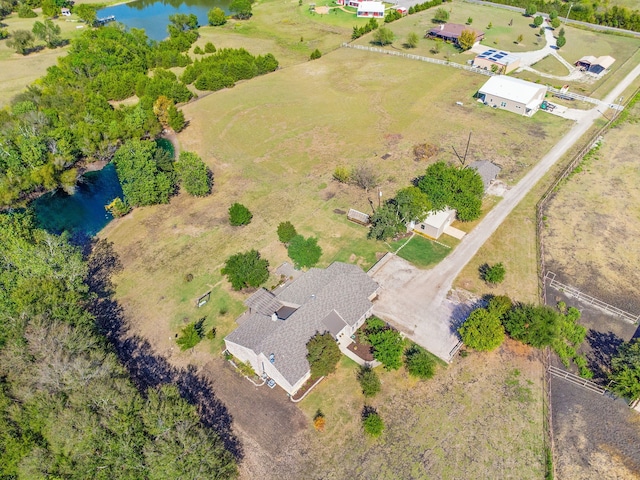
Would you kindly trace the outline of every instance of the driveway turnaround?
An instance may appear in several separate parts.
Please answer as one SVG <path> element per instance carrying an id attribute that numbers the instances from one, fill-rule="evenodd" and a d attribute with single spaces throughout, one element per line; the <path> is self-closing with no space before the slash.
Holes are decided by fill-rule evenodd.
<path id="1" fill-rule="evenodd" d="M 369 273 L 381 286 L 379 298 L 374 304 L 374 314 L 396 326 L 411 339 L 447 362 L 451 361 L 458 339 L 456 330 L 466 309 L 461 305 L 456 305 L 446 298 L 456 277 L 526 194 L 569 149 L 580 140 L 601 114 L 596 107 L 585 113 L 570 130 L 529 172 L 519 183 L 505 193 L 504 197 L 470 233 L 466 235 L 453 252 L 431 270 L 420 270 L 398 257 L 385 258 Z M 640 74 L 639 64 L 606 96 L 603 102 L 608 104 L 615 103 L 622 93 Z"/>

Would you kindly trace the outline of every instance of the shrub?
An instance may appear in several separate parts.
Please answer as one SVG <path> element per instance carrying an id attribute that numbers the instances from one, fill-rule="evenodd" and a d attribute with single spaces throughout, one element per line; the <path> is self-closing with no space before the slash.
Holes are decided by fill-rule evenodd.
<path id="1" fill-rule="evenodd" d="M 113 217 L 118 218 L 123 216 L 127 214 L 131 211 L 131 207 L 119 197 L 116 197 L 112 202 L 104 208 L 111 213 Z"/>
<path id="2" fill-rule="evenodd" d="M 326 421 L 324 413 L 319 409 L 318 409 L 315 414 L 313 420 L 314 427 L 317 431 L 322 432 L 324 431 L 326 425 Z"/>
<path id="3" fill-rule="evenodd" d="M 9 34 L 8 30 L 6 29 L 0 29 L 0 40 L 8 38 Z"/>
<path id="4" fill-rule="evenodd" d="M 301 235 L 297 235 L 290 240 L 288 248 L 288 254 L 297 268 L 310 268 L 317 264 L 322 254 L 322 249 L 317 243 L 317 238 L 313 237 L 310 237 L 306 239 Z"/>
<path id="5" fill-rule="evenodd" d="M 316 49 L 311 53 L 310 58 L 310 60 L 313 60 L 321 58 L 322 54 L 321 53 L 318 49 Z"/>
<path id="6" fill-rule="evenodd" d="M 212 340 L 216 338 L 217 332 L 217 331 L 216 327 L 214 327 L 208 331 L 206 335 L 206 337 L 208 340 Z"/>
<path id="7" fill-rule="evenodd" d="M 259 252 L 254 249 L 248 252 L 235 254 L 227 259 L 224 268 L 220 270 L 222 275 L 226 275 L 234 290 L 240 290 L 246 286 L 253 287 L 257 287 L 266 282 L 269 276 L 268 265 L 268 261 L 261 258 Z"/>
<path id="8" fill-rule="evenodd" d="M 186 123 L 184 115 L 182 111 L 178 109 L 175 105 L 170 105 L 168 109 L 168 126 L 176 132 L 180 132 L 184 127 Z"/>
<path id="9" fill-rule="evenodd" d="M 335 372 L 338 363 L 341 357 L 341 353 L 337 343 L 331 333 L 327 332 L 321 333 L 317 332 L 306 345 L 307 351 L 307 359 L 310 366 L 311 378 L 319 378 Z"/>
<path id="10" fill-rule="evenodd" d="M 339 166 L 334 170 L 333 177 L 333 178 L 341 183 L 349 183 L 349 182 L 351 178 L 351 169 L 348 167 L 343 166 Z"/>
<path id="11" fill-rule="evenodd" d="M 553 309 L 547 306 L 542 306 L 523 304 L 518 304 L 506 314 L 503 321 L 506 332 L 513 338 L 538 348 L 550 345 L 558 333 L 558 324 L 557 319 L 558 313 Z"/>
<path id="12" fill-rule="evenodd" d="M 634 400 L 640 397 L 640 339 L 632 339 L 630 342 L 622 344 L 619 348 L 617 353 L 612 357 L 611 364 L 611 372 L 610 379 L 613 380 L 612 388 L 615 393 L 630 400 Z"/>
<path id="13" fill-rule="evenodd" d="M 197 322 L 191 323 L 184 328 L 180 336 L 176 341 L 182 351 L 192 348 L 198 344 L 204 336 L 203 327 L 204 320 L 202 319 Z"/>
<path id="14" fill-rule="evenodd" d="M 364 406 L 366 407 L 363 410 L 362 416 L 364 431 L 369 435 L 374 438 L 380 436 L 384 429 L 384 424 L 382 419 L 378 413 L 371 407 Z"/>
<path id="15" fill-rule="evenodd" d="M 471 25 L 473 21 L 472 17 L 468 17 L 467 22 L 466 21 L 467 25 Z"/>
<path id="16" fill-rule="evenodd" d="M 214 26 L 220 26 L 226 24 L 227 20 L 226 16 L 223 10 L 220 7 L 216 7 L 208 11 L 208 21 L 209 25 Z"/>
<path id="17" fill-rule="evenodd" d="M 405 351 L 405 366 L 410 375 L 426 380 L 432 378 L 435 373 L 436 362 L 432 355 L 423 348 L 415 344 Z"/>
<path id="18" fill-rule="evenodd" d="M 194 54 L 201 55 L 203 55 L 205 53 L 200 46 L 196 46 L 194 49 Z"/>
<path id="19" fill-rule="evenodd" d="M 480 351 L 488 351 L 493 350 L 500 346 L 504 340 L 505 332 L 498 316 L 483 308 L 480 308 L 473 311 L 458 330 L 465 345 Z"/>
<path id="20" fill-rule="evenodd" d="M 560 27 L 561 23 L 561 22 L 559 18 L 554 18 L 551 20 L 551 24 L 552 28 L 556 29 L 556 28 Z"/>
<path id="21" fill-rule="evenodd" d="M 438 8 L 435 13 L 433 19 L 434 22 L 439 23 L 446 23 L 449 19 L 450 15 L 448 11 L 446 9 L 442 8 Z"/>
<path id="22" fill-rule="evenodd" d="M 238 362 L 237 365 L 238 371 L 243 375 L 247 377 L 251 377 L 256 376 L 255 370 L 253 368 L 249 361 L 245 362 Z"/>
<path id="23" fill-rule="evenodd" d="M 179 159 L 175 164 L 175 168 L 180 178 L 181 186 L 185 189 L 187 193 L 193 196 L 207 196 L 211 191 L 211 175 L 209 170 L 206 165 L 198 155 L 192 152 L 185 151 L 180 153 Z"/>
<path id="24" fill-rule="evenodd" d="M 535 17 L 533 23 L 536 27 L 540 27 L 544 22 L 544 20 L 542 16 L 539 15 Z"/>
<path id="25" fill-rule="evenodd" d="M 566 45 L 566 38 L 563 36 L 559 36 L 556 40 L 556 45 L 559 49 L 560 48 Z"/>
<path id="26" fill-rule="evenodd" d="M 375 359 L 381 362 L 387 370 L 398 370 L 402 365 L 402 356 L 404 344 L 404 340 L 398 331 L 387 326 L 386 328 L 367 335 L 367 339 L 371 344 L 374 350 L 373 354 Z"/>
<path id="27" fill-rule="evenodd" d="M 416 48 L 419 42 L 419 35 L 414 32 L 410 32 L 407 37 L 406 45 L 410 48 Z"/>
<path id="28" fill-rule="evenodd" d="M 357 376 L 359 382 L 363 393 L 365 397 L 373 397 L 379 392 L 381 388 L 381 384 L 379 379 L 377 375 L 373 369 L 370 366 L 366 365 L 360 367 Z"/>
<path id="29" fill-rule="evenodd" d="M 373 41 L 379 45 L 384 46 L 392 43 L 395 37 L 394 33 L 390 29 L 383 27 L 376 30 L 373 36 Z"/>
<path id="30" fill-rule="evenodd" d="M 353 170 L 350 176 L 350 180 L 356 185 L 366 191 L 374 187 L 378 184 L 378 178 L 372 166 L 368 164 L 361 164 Z"/>
<path id="31" fill-rule="evenodd" d="M 205 45 L 204 49 L 205 53 L 214 53 L 216 52 L 216 48 L 212 42 L 207 42 Z"/>
<path id="32" fill-rule="evenodd" d="M 229 221 L 232 226 L 240 226 L 249 224 L 252 218 L 251 212 L 243 205 L 238 203 L 234 203 L 229 209 Z"/>
<path id="33" fill-rule="evenodd" d="M 528 5 L 525 10 L 525 14 L 528 16 L 533 16 L 537 11 L 537 7 L 535 3 L 532 3 Z"/>
<path id="34" fill-rule="evenodd" d="M 280 223 L 277 228 L 277 232 L 278 236 L 280 242 L 287 244 L 297 235 L 296 229 L 290 221 L 286 221 Z"/>
<path id="35" fill-rule="evenodd" d="M 497 263 L 496 265 L 490 266 L 486 264 L 481 268 L 481 274 L 482 278 L 486 283 L 494 285 L 501 283 L 504 279 L 506 271 L 502 263 Z"/>
<path id="36" fill-rule="evenodd" d="M 37 17 L 37 13 L 30 8 L 26 3 L 21 3 L 19 8 L 18 9 L 18 17 L 21 18 L 35 18 Z"/>

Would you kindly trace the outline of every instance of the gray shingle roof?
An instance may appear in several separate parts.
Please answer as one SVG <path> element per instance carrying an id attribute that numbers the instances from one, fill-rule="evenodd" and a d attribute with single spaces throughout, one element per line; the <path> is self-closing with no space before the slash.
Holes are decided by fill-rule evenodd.
<path id="1" fill-rule="evenodd" d="M 470 164 L 469 167 L 475 169 L 481 177 L 483 182 L 485 192 L 491 184 L 491 181 L 495 179 L 501 170 L 501 168 L 493 163 L 486 160 L 476 161 Z"/>
<path id="2" fill-rule="evenodd" d="M 338 333 L 339 320 L 348 325 L 354 325 L 372 306 L 369 297 L 378 289 L 378 285 L 358 266 L 337 262 L 324 269 L 312 268 L 281 291 L 274 299 L 286 303 L 301 305 L 292 315 L 285 320 L 272 321 L 271 314 L 276 311 L 252 314 L 239 327 L 225 338 L 231 342 L 250 348 L 258 354 L 262 352 L 267 357 L 273 353 L 275 357 L 274 365 L 287 380 L 293 385 L 308 372 L 306 343 L 317 332 L 331 331 L 334 335 Z"/>
<path id="3" fill-rule="evenodd" d="M 252 311 L 250 312 L 259 313 L 265 315 L 270 315 L 280 308 L 282 305 L 277 300 L 274 294 L 263 288 L 261 288 L 254 293 L 243 302 Z"/>

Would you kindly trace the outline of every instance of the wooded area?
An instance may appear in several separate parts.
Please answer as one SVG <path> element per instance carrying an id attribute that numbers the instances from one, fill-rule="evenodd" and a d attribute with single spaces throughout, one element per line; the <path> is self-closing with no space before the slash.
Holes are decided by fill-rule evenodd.
<path id="1" fill-rule="evenodd" d="M 0 220 L 0 397 L 0 478 L 93 478 L 100 479 L 233 478 L 237 475 L 235 459 L 216 432 L 202 424 L 195 406 L 184 400 L 175 385 L 165 384 L 138 390 L 87 309 L 94 297 L 85 280 L 89 269 L 79 249 L 67 243 L 66 238 L 49 234 L 34 227 L 32 218 L 26 214 L 1 214 Z"/>

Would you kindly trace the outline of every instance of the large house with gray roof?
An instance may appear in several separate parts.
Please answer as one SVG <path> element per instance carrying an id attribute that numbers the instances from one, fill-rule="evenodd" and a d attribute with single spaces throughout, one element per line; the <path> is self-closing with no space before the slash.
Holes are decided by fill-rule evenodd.
<path id="1" fill-rule="evenodd" d="M 226 350 L 240 360 L 250 363 L 258 375 L 269 377 L 292 396 L 310 378 L 310 369 L 307 359 L 306 343 L 318 332 L 330 332 L 342 346 L 351 342 L 351 337 L 371 314 L 379 286 L 358 266 L 335 261 L 326 269 L 312 268 L 297 279 L 272 292 L 265 289 L 258 290 L 245 300 L 248 310 L 237 319 L 238 327 L 225 338 Z"/>

